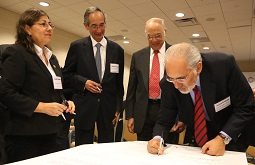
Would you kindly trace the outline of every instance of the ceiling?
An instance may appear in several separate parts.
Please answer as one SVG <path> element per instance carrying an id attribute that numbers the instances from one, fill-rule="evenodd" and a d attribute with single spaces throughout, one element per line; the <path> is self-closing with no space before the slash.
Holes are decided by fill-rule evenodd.
<path id="1" fill-rule="evenodd" d="M 189 42 L 194 44 L 202 51 L 219 51 L 234 54 L 236 59 L 240 61 L 250 61 L 255 60 L 255 0 L 44 0 L 51 5 L 48 7 L 43 7 L 38 4 L 39 0 L 0 0 L 0 7 L 4 8 L 13 12 L 20 13 L 31 7 L 38 7 L 46 11 L 49 15 L 56 27 L 66 31 L 77 35 L 81 37 L 88 35 L 88 32 L 84 29 L 83 22 L 83 15 L 87 7 L 92 6 L 97 6 L 106 12 L 107 17 L 106 24 L 107 22 L 106 36 L 114 40 L 118 43 L 125 49 L 126 53 L 131 54 L 140 49 L 148 45 L 146 37 L 144 33 L 144 27 L 145 23 L 149 18 L 156 17 L 164 18 L 167 29 L 167 41 L 171 44 L 182 42 Z M 174 15 L 178 12 L 182 12 L 186 15 L 182 18 L 178 18 Z M 130 44 L 123 44 L 123 35 L 129 40 Z M 192 33 L 199 33 L 200 37 L 196 38 L 192 37 Z M 210 50 L 203 50 L 204 45 L 210 47 Z M 196 21 L 187 19 L 193 17 L 197 20 Z"/>

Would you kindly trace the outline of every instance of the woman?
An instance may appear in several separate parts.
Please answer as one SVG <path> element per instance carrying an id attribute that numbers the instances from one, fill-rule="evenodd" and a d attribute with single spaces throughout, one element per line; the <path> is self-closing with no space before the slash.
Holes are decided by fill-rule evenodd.
<path id="1" fill-rule="evenodd" d="M 21 15 L 17 25 L 17 32 L 15 44 L 7 48 L 3 54 L 2 73 L 2 79 L 4 79 L 1 85 L 1 99 L 6 106 L 7 106 L 10 113 L 10 118 L 7 125 L 5 138 L 6 150 L 8 162 L 12 162 L 50 153 L 56 151 L 56 143 L 57 127 L 58 121 L 63 117 L 63 112 L 74 113 L 75 107 L 73 101 L 66 101 L 63 95 L 61 78 L 62 78 L 60 67 L 56 58 L 46 46 L 51 41 L 54 26 L 50 21 L 48 16 L 43 10 L 33 8 L 27 10 Z"/>

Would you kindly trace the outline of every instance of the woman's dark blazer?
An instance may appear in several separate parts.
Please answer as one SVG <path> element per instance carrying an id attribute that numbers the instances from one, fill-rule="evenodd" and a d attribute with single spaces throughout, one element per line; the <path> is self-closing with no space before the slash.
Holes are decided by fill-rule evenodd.
<path id="1" fill-rule="evenodd" d="M 45 65 L 38 56 L 37 54 L 30 52 L 21 45 L 15 44 L 6 49 L 2 57 L 2 74 L 0 92 L 1 101 L 7 106 L 10 113 L 10 118 L 7 124 L 6 133 L 8 135 L 43 135 L 56 133 L 57 129 L 56 125 L 57 123 L 58 117 L 54 117 L 43 113 L 36 113 L 34 112 L 40 101 L 41 102 L 62 102 L 61 95 L 61 91 L 54 90 L 52 77 Z M 50 63 L 56 75 L 62 77 L 60 67 L 56 58 L 54 55 L 51 56 Z"/>

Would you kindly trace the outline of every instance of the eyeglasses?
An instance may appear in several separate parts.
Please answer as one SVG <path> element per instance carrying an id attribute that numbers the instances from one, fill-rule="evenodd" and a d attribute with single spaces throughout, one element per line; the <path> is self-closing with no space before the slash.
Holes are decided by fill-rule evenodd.
<path id="1" fill-rule="evenodd" d="M 186 76 L 176 77 L 178 78 L 172 78 L 166 75 L 166 77 L 165 77 L 167 81 L 173 83 L 175 81 L 179 83 L 184 83 L 187 79 L 189 75 L 192 70 L 190 70 Z"/>
<path id="2" fill-rule="evenodd" d="M 56 27 L 50 22 L 46 23 L 48 22 L 43 22 L 41 23 L 35 23 L 37 24 L 44 28 L 52 27 L 50 28 L 54 29 Z"/>
<path id="3" fill-rule="evenodd" d="M 160 33 L 157 34 L 152 36 L 148 34 L 147 36 L 148 40 L 152 40 L 154 37 L 155 40 L 159 40 L 162 39 L 162 34 Z"/>
<path id="4" fill-rule="evenodd" d="M 102 23 L 98 25 L 94 24 L 90 25 L 90 26 L 93 30 L 100 29 L 106 28 L 105 27 L 105 23 Z"/>

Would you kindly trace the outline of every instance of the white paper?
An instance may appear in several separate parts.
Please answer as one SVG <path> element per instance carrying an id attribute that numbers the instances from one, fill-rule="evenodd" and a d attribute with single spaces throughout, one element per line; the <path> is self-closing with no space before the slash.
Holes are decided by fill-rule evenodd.
<path id="1" fill-rule="evenodd" d="M 135 141 L 137 142 L 121 142 L 113 143 L 91 144 L 83 145 L 66 150 L 35 158 L 26 160 L 19 162 L 14 163 L 11 165 L 121 165 L 163 165 L 167 164 L 172 165 L 234 165 L 247 165 L 246 157 L 245 153 L 235 152 L 225 152 L 224 156 L 211 156 L 201 153 L 201 149 L 196 147 L 191 147 L 175 145 L 169 145 L 167 146 L 163 155 L 154 155 L 147 152 L 147 142 Z"/>

